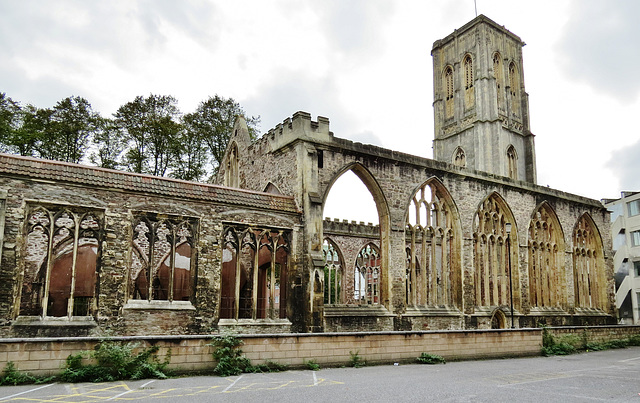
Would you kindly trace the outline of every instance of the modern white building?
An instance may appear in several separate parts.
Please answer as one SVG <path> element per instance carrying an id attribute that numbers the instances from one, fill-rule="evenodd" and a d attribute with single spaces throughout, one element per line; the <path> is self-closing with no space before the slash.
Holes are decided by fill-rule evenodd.
<path id="1" fill-rule="evenodd" d="M 631 324 L 640 324 L 640 192 L 625 192 L 621 193 L 621 199 L 604 199 L 603 203 L 611 212 L 611 228 L 614 254 L 614 265 L 616 285 L 616 306 L 618 310 L 618 316 L 620 323 Z"/>

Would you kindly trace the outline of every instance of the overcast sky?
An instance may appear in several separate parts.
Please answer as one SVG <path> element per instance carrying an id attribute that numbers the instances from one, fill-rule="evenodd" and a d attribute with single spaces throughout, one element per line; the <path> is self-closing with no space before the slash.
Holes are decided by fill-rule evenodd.
<path id="1" fill-rule="evenodd" d="M 134 1 L 0 0 L 0 90 L 15 100 L 48 108 L 70 95 L 84 96 L 102 116 L 110 116 L 118 107 L 140 95 L 159 94 L 177 97 L 182 112 L 192 112 L 198 103 L 215 94 L 236 99 L 250 115 L 261 115 L 261 132 L 265 132 L 298 110 L 328 117 L 335 136 L 432 158 L 433 121 L 431 45 L 475 17 L 474 0 L 334 0 Z M 522 1 L 477 0 L 477 10 L 518 35 L 527 43 L 524 49 L 525 86 L 530 98 L 531 131 L 536 135 L 538 184 L 597 199 L 619 197 L 620 190 L 640 190 L 640 130 L 634 123 L 640 115 L 640 0 L 548 0 Z"/>

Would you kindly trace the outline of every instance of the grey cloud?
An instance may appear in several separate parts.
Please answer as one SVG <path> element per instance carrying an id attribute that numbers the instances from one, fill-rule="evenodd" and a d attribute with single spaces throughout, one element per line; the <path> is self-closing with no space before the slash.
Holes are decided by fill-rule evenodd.
<path id="1" fill-rule="evenodd" d="M 338 103 L 336 84 L 331 77 L 317 78 L 311 77 L 303 72 L 295 71 L 280 71 L 272 80 L 268 80 L 268 84 L 259 89 L 255 97 L 240 101 L 248 115 L 261 115 L 261 131 L 264 133 L 297 111 L 304 111 L 310 113 L 314 119 L 318 116 L 324 116 L 330 119 L 330 127 L 337 137 L 349 138 L 348 132 L 351 120 L 346 109 Z"/>
<path id="2" fill-rule="evenodd" d="M 634 144 L 613 152 L 612 158 L 607 162 L 607 166 L 613 170 L 615 176 L 619 181 L 620 185 L 620 189 L 630 191 L 640 191 L 640 139 Z"/>
<path id="3" fill-rule="evenodd" d="M 349 139 L 355 142 L 359 142 L 365 144 L 369 144 L 373 145 L 382 146 L 383 143 L 377 135 L 371 131 L 364 131 L 350 136 Z"/>
<path id="4" fill-rule="evenodd" d="M 637 20 L 640 15 L 640 2 L 633 0 L 574 0 L 571 9 L 572 13 L 557 48 L 565 73 L 571 78 L 586 83 L 597 90 L 603 91 L 617 98 L 622 102 L 635 100 L 640 94 L 640 76 L 637 71 L 640 60 L 640 47 L 637 42 L 640 37 L 640 25 Z"/>
<path id="5" fill-rule="evenodd" d="M 351 1 L 331 0 L 322 3 L 322 7 L 317 7 L 322 19 L 321 24 L 334 50 L 342 55 L 360 62 L 368 55 L 372 56 L 381 51 L 384 45 L 383 28 L 385 22 L 389 20 L 393 12 L 393 3 L 388 0 L 355 0 Z"/>

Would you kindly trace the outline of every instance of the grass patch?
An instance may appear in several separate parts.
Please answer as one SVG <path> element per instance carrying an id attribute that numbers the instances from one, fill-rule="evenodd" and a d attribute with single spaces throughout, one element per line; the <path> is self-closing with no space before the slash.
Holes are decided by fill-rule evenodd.
<path id="1" fill-rule="evenodd" d="M 360 368 L 366 365 L 365 361 L 362 358 L 359 354 L 359 350 L 354 351 L 356 352 L 349 351 L 350 357 L 349 362 L 349 366 L 353 367 L 354 368 Z"/>

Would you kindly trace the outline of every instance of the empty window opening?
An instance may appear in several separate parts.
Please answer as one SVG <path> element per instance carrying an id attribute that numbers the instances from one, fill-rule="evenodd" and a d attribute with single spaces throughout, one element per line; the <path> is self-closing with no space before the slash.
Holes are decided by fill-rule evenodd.
<path id="1" fill-rule="evenodd" d="M 356 304 L 367 304 L 371 305 L 380 303 L 380 286 L 381 282 L 380 269 L 380 256 L 379 249 L 373 244 L 369 244 L 360 250 L 357 256 L 354 273 L 354 291 L 353 296 Z"/>
<path id="2" fill-rule="evenodd" d="M 372 195 L 362 181 L 351 171 L 347 171 L 336 180 L 332 186 L 327 197 L 323 213 L 324 217 L 353 220 L 358 222 L 371 223 L 376 226 L 379 222 L 378 211 Z"/>
<path id="3" fill-rule="evenodd" d="M 529 293 L 530 305 L 534 307 L 545 307 L 560 306 L 566 302 L 563 296 L 566 283 L 564 273 L 564 257 L 562 251 L 564 251 L 564 240 L 556 214 L 548 204 L 544 203 L 538 209 L 529 223 L 529 240 L 528 244 L 529 264 Z"/>
<path id="4" fill-rule="evenodd" d="M 324 273 L 324 304 L 338 304 L 343 302 L 342 294 L 342 282 L 343 274 L 342 269 L 343 265 L 336 245 L 328 239 L 325 239 L 323 245 L 323 253 L 325 262 Z"/>
<path id="5" fill-rule="evenodd" d="M 83 316 L 93 315 L 97 309 L 96 292 L 98 273 L 98 265 L 103 225 L 103 212 L 59 206 L 28 206 L 25 266 L 20 307 L 20 315 L 60 317 Z"/>

